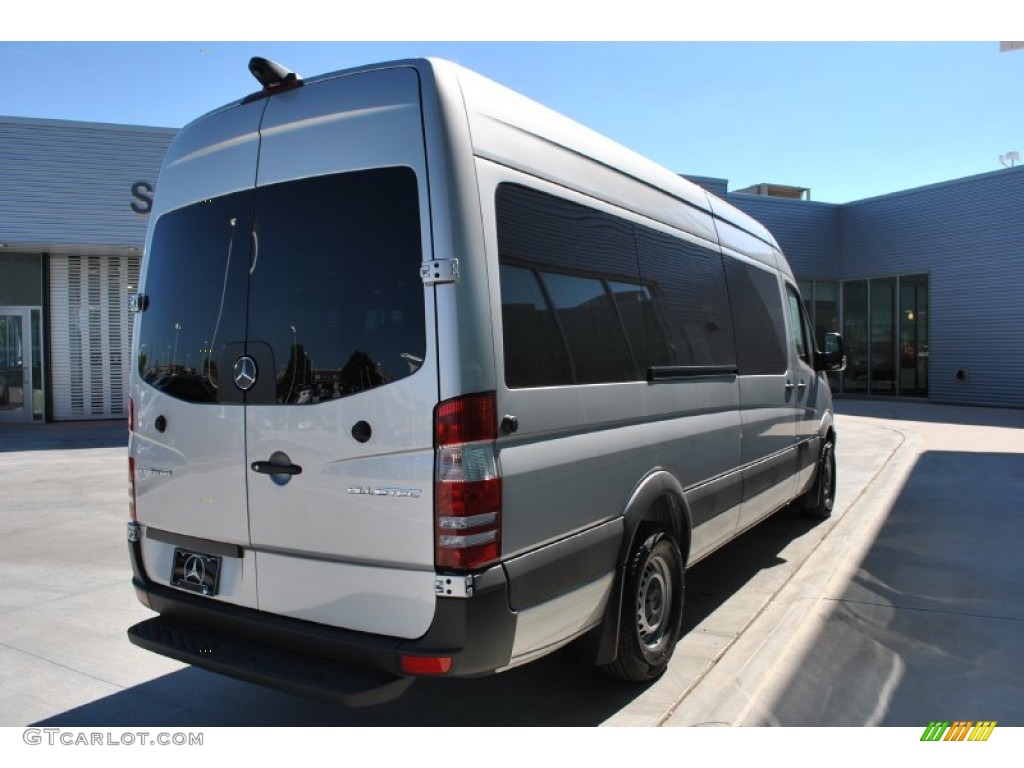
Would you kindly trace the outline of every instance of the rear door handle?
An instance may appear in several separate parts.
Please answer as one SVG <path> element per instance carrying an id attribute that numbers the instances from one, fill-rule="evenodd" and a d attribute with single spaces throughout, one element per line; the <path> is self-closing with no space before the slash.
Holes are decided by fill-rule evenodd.
<path id="1" fill-rule="evenodd" d="M 251 469 L 258 473 L 273 475 L 279 474 L 288 475 L 296 475 L 301 474 L 302 470 L 300 466 L 293 464 L 278 464 L 267 461 L 256 461 L 251 464 Z"/>
<path id="2" fill-rule="evenodd" d="M 794 384 L 791 380 L 787 380 L 785 384 L 785 389 L 790 390 L 794 388 Z"/>
<path id="3" fill-rule="evenodd" d="M 798 382 L 797 386 L 802 389 L 807 387 L 807 382 L 802 380 Z"/>

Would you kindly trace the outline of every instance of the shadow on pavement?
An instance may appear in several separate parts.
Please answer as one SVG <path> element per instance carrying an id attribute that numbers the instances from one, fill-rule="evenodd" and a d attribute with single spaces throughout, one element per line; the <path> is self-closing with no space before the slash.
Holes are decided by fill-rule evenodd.
<path id="1" fill-rule="evenodd" d="M 773 515 L 686 572 L 686 612 L 684 616 L 684 632 L 688 632 L 703 621 L 761 572 L 787 563 L 777 554 L 794 541 L 825 521 L 806 518 L 795 507 L 787 507 Z"/>
<path id="2" fill-rule="evenodd" d="M 841 595 L 835 598 L 824 626 L 807 655 L 792 665 L 796 671 L 779 697 L 767 706 L 767 723 L 798 726 L 825 725 L 834 726 L 881 725 L 922 727 L 932 720 L 997 720 L 1000 725 L 1024 726 L 1024 667 L 1020 662 L 1024 621 L 1024 571 L 1020 567 L 1020 545 L 1024 538 L 1024 520 L 1019 499 L 1024 498 L 1024 454 L 932 451 L 922 454 L 855 575 Z"/>
<path id="3" fill-rule="evenodd" d="M 419 680 L 397 701 L 368 708 L 347 709 L 305 699 L 189 667 L 41 721 L 36 726 L 366 726 L 596 726 L 627 704 L 644 688 L 620 685 L 589 668 L 568 661 L 560 653 L 522 668 L 486 678 L 459 680 Z"/>
<path id="4" fill-rule="evenodd" d="M 0 425 L 0 452 L 14 452 L 119 447 L 127 448 L 128 440 L 126 419 L 113 420 L 36 424 Z"/>

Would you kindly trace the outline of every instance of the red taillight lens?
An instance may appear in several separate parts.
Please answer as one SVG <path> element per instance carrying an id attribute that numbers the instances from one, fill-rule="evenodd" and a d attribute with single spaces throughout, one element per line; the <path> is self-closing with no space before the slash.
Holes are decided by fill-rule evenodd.
<path id="1" fill-rule="evenodd" d="M 497 438 L 496 398 L 494 393 L 481 393 L 457 398 L 440 403 L 437 407 L 435 417 L 435 447 L 482 440 L 493 440 Z"/>
<path id="2" fill-rule="evenodd" d="M 435 414 L 435 563 L 438 569 L 468 570 L 481 567 L 499 558 L 501 544 L 501 475 L 495 443 L 497 435 L 496 399 L 494 392 L 461 397 L 438 404 Z"/>

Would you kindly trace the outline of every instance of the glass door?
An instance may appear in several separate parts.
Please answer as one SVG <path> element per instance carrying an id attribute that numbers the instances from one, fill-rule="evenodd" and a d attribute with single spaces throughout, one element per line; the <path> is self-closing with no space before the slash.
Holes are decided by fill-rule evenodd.
<path id="1" fill-rule="evenodd" d="M 0 422 L 16 422 L 31 421 L 33 416 L 32 355 L 32 346 L 28 332 L 29 328 L 30 309 L 25 309 L 5 307 L 0 309 Z"/>

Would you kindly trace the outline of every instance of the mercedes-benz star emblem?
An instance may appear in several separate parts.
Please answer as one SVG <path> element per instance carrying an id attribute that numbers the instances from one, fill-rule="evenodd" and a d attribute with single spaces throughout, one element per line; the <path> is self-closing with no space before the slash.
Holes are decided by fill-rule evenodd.
<path id="1" fill-rule="evenodd" d="M 199 585 L 203 585 L 205 580 L 205 567 L 201 557 L 197 555 L 190 555 L 185 564 L 184 573 L 184 581 Z"/>
<path id="2" fill-rule="evenodd" d="M 257 373 L 256 363 L 254 359 L 246 355 L 238 358 L 233 367 L 233 371 L 234 381 L 238 389 L 242 391 L 247 391 L 255 384 Z"/>

